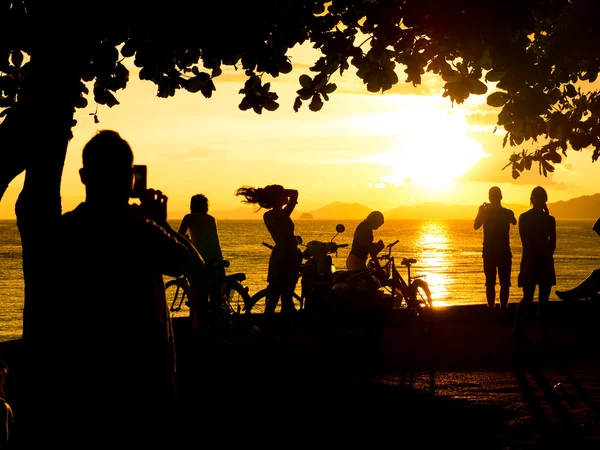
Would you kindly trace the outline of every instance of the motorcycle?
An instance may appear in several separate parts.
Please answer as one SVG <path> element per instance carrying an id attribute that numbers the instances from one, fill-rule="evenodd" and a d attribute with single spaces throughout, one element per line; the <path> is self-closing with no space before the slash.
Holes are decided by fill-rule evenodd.
<path id="1" fill-rule="evenodd" d="M 366 269 L 337 271 L 332 274 L 332 290 L 335 298 L 337 323 L 345 329 L 358 329 L 363 331 L 367 337 L 376 342 L 382 338 L 384 332 L 386 320 L 394 306 L 394 298 L 382 288 L 385 281 L 377 271 L 371 268 Z"/>
<path id="2" fill-rule="evenodd" d="M 306 262 L 301 265 L 301 286 L 305 312 L 313 321 L 313 327 L 322 331 L 339 327 L 343 329 L 363 331 L 367 337 L 377 340 L 383 335 L 385 319 L 393 305 L 393 299 L 381 289 L 382 285 L 376 273 L 370 269 L 354 271 L 336 270 L 330 255 L 337 254 L 338 249 L 348 247 L 348 244 L 338 244 L 333 240 L 346 229 L 342 224 L 337 224 L 336 233 L 330 242 L 312 241 L 306 244 L 302 257 Z"/>
<path id="3" fill-rule="evenodd" d="M 302 253 L 303 262 L 300 266 L 302 298 L 304 303 L 303 308 L 305 312 L 313 321 L 313 325 L 324 326 L 333 319 L 336 308 L 332 288 L 332 275 L 335 270 L 331 255 L 337 254 L 338 249 L 347 247 L 349 244 L 338 244 L 334 240 L 339 234 L 345 231 L 345 226 L 339 223 L 336 227 L 336 235 L 328 242 L 314 240 L 307 243 Z"/>

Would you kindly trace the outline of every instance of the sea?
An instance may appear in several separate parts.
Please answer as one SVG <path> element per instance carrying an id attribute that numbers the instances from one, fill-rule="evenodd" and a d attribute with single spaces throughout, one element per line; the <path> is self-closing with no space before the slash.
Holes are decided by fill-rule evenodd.
<path id="1" fill-rule="evenodd" d="M 393 248 L 393 255 L 398 259 L 409 257 L 418 260 L 411 268 L 412 275 L 424 275 L 429 285 L 435 307 L 486 303 L 482 257 L 482 230 L 474 231 L 473 220 L 441 220 L 388 220 L 374 235 L 386 244 L 400 240 Z M 273 243 L 261 220 L 218 220 L 220 242 L 224 256 L 230 263 L 227 274 L 245 273 L 246 277 L 244 283 L 252 294 L 265 287 L 270 250 L 261 243 Z M 24 296 L 21 243 L 15 220 L 0 220 L 0 342 L 21 338 Z M 555 254 L 555 265 L 557 276 L 557 289 L 562 290 L 574 287 L 600 265 L 600 237 L 592 231 L 594 220 L 557 220 L 557 246 Z M 296 234 L 302 237 L 304 244 L 313 240 L 351 244 L 353 233 L 360 220 L 307 220 L 295 221 Z M 521 256 L 521 245 L 517 227 L 511 227 L 510 239 L 513 256 L 512 285 L 509 302 L 520 302 L 521 290 L 516 286 Z M 349 248 L 342 248 L 332 257 L 336 269 L 344 269 Z M 345 226 L 345 231 L 336 236 L 336 226 L 339 222 Z M 170 219 L 170 224 L 177 230 L 180 221 Z M 550 301 L 558 301 L 553 288 Z M 406 277 L 406 269 L 399 265 L 401 274 Z M 65 305 L 71 309 L 78 305 Z"/>

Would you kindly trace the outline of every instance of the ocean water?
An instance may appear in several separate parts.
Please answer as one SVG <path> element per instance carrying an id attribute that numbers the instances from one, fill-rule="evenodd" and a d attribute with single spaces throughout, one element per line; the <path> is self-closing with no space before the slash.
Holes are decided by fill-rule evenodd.
<path id="1" fill-rule="evenodd" d="M 398 258 L 407 257 L 415 258 L 417 262 L 410 271 L 414 274 L 425 274 L 435 306 L 442 306 L 466 304 L 486 304 L 481 252 L 482 230 L 474 231 L 472 220 L 390 220 L 374 232 L 376 240 L 381 239 L 387 244 L 399 239 L 392 253 Z M 271 243 L 270 236 L 261 220 L 249 221 L 218 221 L 220 241 L 224 256 L 231 264 L 227 270 L 228 274 L 242 272 L 246 274 L 245 284 L 252 294 L 265 287 L 270 250 L 262 245 L 262 241 Z M 22 334 L 23 290 L 23 280 L 20 237 L 14 221 L 0 221 L 0 341 L 20 338 Z M 565 289 L 575 286 L 593 270 L 600 266 L 600 238 L 592 230 L 593 221 L 557 220 L 557 248 L 555 254 L 555 264 L 557 275 L 557 289 Z M 304 243 L 314 240 L 329 241 L 334 237 L 336 223 L 343 223 L 347 230 L 336 237 L 336 242 L 351 244 L 353 234 L 359 220 L 336 221 L 298 220 L 296 224 L 296 234 L 302 236 Z M 521 247 L 517 227 L 511 227 L 511 244 L 513 255 L 512 284 L 510 302 L 519 302 L 522 291 L 516 286 L 519 263 L 521 258 Z M 332 258 L 337 268 L 344 269 L 349 249 L 345 248 Z M 176 230 L 180 221 L 172 220 L 171 224 Z M 400 266 L 400 272 L 406 277 L 405 268 Z M 552 289 L 551 300 L 558 300 Z"/>

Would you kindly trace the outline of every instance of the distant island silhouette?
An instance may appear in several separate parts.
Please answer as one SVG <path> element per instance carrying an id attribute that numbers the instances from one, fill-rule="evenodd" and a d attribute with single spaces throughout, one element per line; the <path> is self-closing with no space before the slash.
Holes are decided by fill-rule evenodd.
<path id="1" fill-rule="evenodd" d="M 383 212 L 386 220 L 405 219 L 447 219 L 454 220 L 475 219 L 479 205 L 451 205 L 433 202 L 410 205 L 403 205 Z M 547 204 L 551 212 L 556 219 L 570 219 L 575 220 L 596 219 L 600 217 L 600 193 Z M 336 220 L 357 220 L 364 219 L 372 209 L 367 206 L 355 203 L 334 202 L 320 208 L 309 211 L 296 211 L 291 215 L 295 219 Z M 262 215 L 254 212 L 256 208 L 243 206 L 230 210 L 212 210 L 211 214 L 218 220 L 262 220 Z M 512 209 L 517 217 L 522 213 L 529 209 L 529 205 L 513 204 L 502 204 L 507 208 Z M 170 211 L 170 217 L 177 220 L 182 218 L 186 212 Z"/>

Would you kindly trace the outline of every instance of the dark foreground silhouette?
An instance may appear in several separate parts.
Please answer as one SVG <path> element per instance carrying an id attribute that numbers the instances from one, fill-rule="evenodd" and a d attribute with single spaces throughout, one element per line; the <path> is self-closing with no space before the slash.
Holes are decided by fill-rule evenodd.
<path id="1" fill-rule="evenodd" d="M 338 335 L 328 341 L 308 334 L 305 329 L 298 328 L 266 337 L 241 335 L 230 343 L 192 340 L 190 320 L 174 319 L 177 346 L 179 398 L 171 423 L 165 424 L 170 443 L 165 448 L 195 448 L 219 441 L 234 445 L 259 445 L 263 447 L 282 447 L 324 444 L 381 447 L 385 445 L 501 449 L 546 448 L 590 448 L 600 434 L 597 424 L 600 414 L 597 374 L 600 367 L 600 352 L 597 344 L 600 332 L 595 325 L 600 308 L 596 302 L 549 302 L 547 316 L 552 346 L 543 346 L 531 339 L 529 344 L 511 344 L 510 335 L 516 304 L 510 304 L 506 315 L 482 305 L 440 309 L 435 317 L 433 333 L 427 337 L 414 322 L 399 312 L 388 325 L 383 342 L 378 346 L 371 345 L 359 334 Z M 7 388 L 7 399 L 15 408 L 16 448 L 21 435 L 37 431 L 20 428 L 21 404 L 19 400 L 20 340 L 0 344 L 0 355 L 11 367 Z M 536 337 L 538 325 L 535 304 L 524 317 L 524 331 L 531 337 Z M 119 398 L 114 398 L 115 414 L 119 413 Z M 60 402 L 60 392 L 52 397 Z"/>

